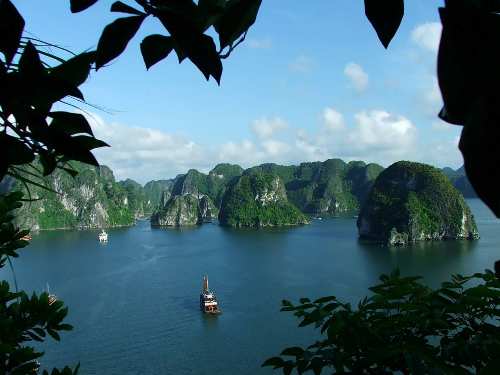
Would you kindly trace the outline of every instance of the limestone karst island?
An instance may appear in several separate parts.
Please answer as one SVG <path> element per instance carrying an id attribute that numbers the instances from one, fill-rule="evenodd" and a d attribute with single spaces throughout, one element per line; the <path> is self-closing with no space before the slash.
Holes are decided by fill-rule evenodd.
<path id="1" fill-rule="evenodd" d="M 79 174 L 75 179 L 58 170 L 45 180 L 52 191 L 32 187 L 29 192 L 35 201 L 21 209 L 18 220 L 34 230 L 102 228 L 130 226 L 140 219 L 149 219 L 153 227 L 177 227 L 201 225 L 208 222 L 233 227 L 275 227 L 308 224 L 316 218 L 359 215 L 357 225 L 361 239 L 392 245 L 407 245 L 418 241 L 462 239 L 477 239 L 479 235 L 474 218 L 464 198 L 473 196 L 473 192 L 462 170 L 447 168 L 441 170 L 425 164 L 400 161 L 385 169 L 379 165 L 357 161 L 345 162 L 339 159 L 332 159 L 322 162 L 309 162 L 294 166 L 265 164 L 243 170 L 239 165 L 220 164 L 206 174 L 193 169 L 172 179 L 150 181 L 143 186 L 130 179 L 116 182 L 111 170 L 104 166 L 98 168 L 78 164 Z M 3 182 L 3 188 L 24 189 L 22 185 L 9 186 L 9 180 Z"/>

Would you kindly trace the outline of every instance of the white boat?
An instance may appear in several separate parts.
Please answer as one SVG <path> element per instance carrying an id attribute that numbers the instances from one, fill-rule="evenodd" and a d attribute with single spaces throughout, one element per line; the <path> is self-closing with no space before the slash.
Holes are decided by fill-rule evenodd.
<path id="1" fill-rule="evenodd" d="M 100 242 L 108 242 L 108 236 L 107 232 L 104 231 L 104 228 L 101 232 L 100 234 L 99 232 L 98 238 Z"/>
<path id="2" fill-rule="evenodd" d="M 57 296 L 55 294 L 51 294 L 50 291 L 49 285 L 47 282 L 47 286 L 48 302 L 49 306 L 56 302 L 57 300 Z"/>

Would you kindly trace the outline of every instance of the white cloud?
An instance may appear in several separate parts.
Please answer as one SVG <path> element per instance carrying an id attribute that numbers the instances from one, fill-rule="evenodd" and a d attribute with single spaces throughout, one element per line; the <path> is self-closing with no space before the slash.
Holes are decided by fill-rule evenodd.
<path id="1" fill-rule="evenodd" d="M 262 139 L 266 139 L 272 136 L 277 132 L 288 128 L 288 124 L 282 119 L 278 117 L 275 117 L 270 119 L 265 117 L 254 121 L 252 125 L 251 124 L 251 129 L 258 138 Z"/>
<path id="2" fill-rule="evenodd" d="M 97 137 L 109 143 L 113 147 L 96 150 L 96 156 L 101 163 L 109 166 L 114 172 L 117 179 L 133 178 L 139 182 L 144 183 L 152 179 L 171 178 L 192 168 L 207 172 L 219 162 L 238 163 L 245 168 L 267 162 L 286 164 L 294 164 L 306 161 L 321 161 L 330 158 L 341 158 L 345 160 L 361 160 L 388 165 L 401 159 L 427 162 L 436 165 L 458 167 L 462 161 L 456 145 L 458 130 L 441 133 L 440 139 L 429 144 L 422 138 L 414 124 L 406 117 L 383 110 L 361 111 L 348 118 L 334 108 L 325 108 L 321 113 L 321 121 L 316 130 L 291 129 L 281 117 L 259 119 L 249 126 L 255 134 L 255 139 L 238 139 L 215 145 L 199 144 L 183 136 L 149 128 L 142 128 L 107 122 L 96 116 L 90 119 L 91 125 Z"/>
<path id="3" fill-rule="evenodd" d="M 97 115 L 88 118 L 96 137 L 108 143 L 112 147 L 95 150 L 95 154 L 100 163 L 107 165 L 113 170 L 117 179 L 132 178 L 142 183 L 154 178 L 170 178 L 180 173 L 184 173 L 191 168 L 195 168 L 206 171 L 213 166 L 206 148 L 182 136 L 168 133 L 154 129 L 138 127 L 132 127 L 116 123 L 107 123 Z"/>
<path id="4" fill-rule="evenodd" d="M 348 77 L 353 88 L 359 93 L 366 91 L 369 81 L 368 75 L 359 64 L 358 64 L 352 62 L 347 64 L 344 70 L 344 74 Z"/>
<path id="5" fill-rule="evenodd" d="M 433 22 L 431 23 L 426 23 L 419 25 L 415 28 L 413 30 L 411 34 L 411 38 L 413 42 L 423 49 L 433 52 L 437 52 L 438 51 L 442 28 L 441 24 L 437 22 Z"/>
<path id="6" fill-rule="evenodd" d="M 299 56 L 289 64 L 289 69 L 293 72 L 304 73 L 308 73 L 312 71 L 315 66 L 315 63 L 313 59 L 307 56 L 303 55 Z"/>
<path id="7" fill-rule="evenodd" d="M 412 151 L 415 144 L 417 132 L 416 128 L 409 119 L 399 115 L 391 114 L 383 110 L 374 110 L 370 111 L 363 111 L 355 115 L 356 125 L 353 131 L 350 133 L 348 138 L 355 148 L 364 153 L 384 153 L 392 156 L 403 155 Z"/>
<path id="8" fill-rule="evenodd" d="M 345 126 L 343 115 L 339 112 L 337 111 L 333 108 L 325 108 L 323 112 L 322 117 L 324 124 L 327 129 L 335 131 L 336 130 L 343 129 Z"/>
<path id="9" fill-rule="evenodd" d="M 247 42 L 247 43 L 250 48 L 257 49 L 269 49 L 272 47 L 272 43 L 271 39 L 267 38 L 263 38 L 265 39 L 249 39 Z"/>
<path id="10" fill-rule="evenodd" d="M 281 141 L 273 140 L 267 140 L 263 142 L 262 143 L 262 147 L 265 152 L 268 156 L 272 157 L 285 154 L 289 152 L 291 148 L 290 147 L 287 143 Z"/>

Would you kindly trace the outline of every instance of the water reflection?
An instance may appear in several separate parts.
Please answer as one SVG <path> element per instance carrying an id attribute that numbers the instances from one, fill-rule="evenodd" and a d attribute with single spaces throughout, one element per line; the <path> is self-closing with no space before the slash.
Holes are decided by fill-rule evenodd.
<path id="1" fill-rule="evenodd" d="M 472 270 L 470 266 L 470 259 L 478 245 L 480 241 L 458 240 L 436 241 L 424 241 L 416 243 L 406 247 L 385 246 L 359 240 L 358 245 L 364 255 L 360 259 L 365 269 L 372 277 L 378 277 L 381 271 L 388 273 L 398 267 L 404 275 L 419 275 L 424 277 L 426 283 L 436 287 L 441 282 L 448 279 L 450 274 L 455 273 L 471 273 L 481 271 L 477 269 Z"/>

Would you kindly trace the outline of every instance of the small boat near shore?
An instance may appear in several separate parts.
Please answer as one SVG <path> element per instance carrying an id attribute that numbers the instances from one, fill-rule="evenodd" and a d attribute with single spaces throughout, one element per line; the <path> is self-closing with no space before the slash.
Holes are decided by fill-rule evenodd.
<path id="1" fill-rule="evenodd" d="M 32 240 L 32 236 L 29 234 L 28 234 L 24 236 L 19 239 L 26 241 L 30 241 Z"/>
<path id="2" fill-rule="evenodd" d="M 206 314 L 219 314 L 222 312 L 219 308 L 217 299 L 214 292 L 209 289 L 208 284 L 208 276 L 203 276 L 203 285 L 202 292 L 200 295 L 200 309 Z"/>
<path id="3" fill-rule="evenodd" d="M 107 232 L 103 231 L 105 230 L 103 228 L 102 231 L 99 233 L 98 238 L 99 242 L 108 242 L 108 236 Z"/>

